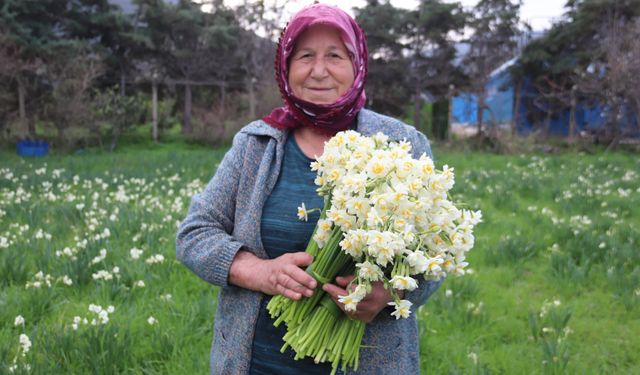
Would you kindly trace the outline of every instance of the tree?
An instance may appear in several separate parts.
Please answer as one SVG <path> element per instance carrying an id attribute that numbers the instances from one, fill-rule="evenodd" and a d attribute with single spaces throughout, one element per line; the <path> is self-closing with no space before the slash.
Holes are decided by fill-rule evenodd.
<path id="1" fill-rule="evenodd" d="M 106 78 L 112 81 L 119 81 L 120 93 L 123 97 L 126 92 L 126 86 L 127 76 L 135 71 L 135 60 L 149 57 L 151 42 L 140 26 L 141 13 L 145 7 L 137 7 L 136 13 L 131 15 L 124 14 L 120 8 L 112 4 L 107 0 L 81 0 L 72 2 L 67 13 L 67 18 L 69 19 L 67 37 L 91 41 L 95 49 L 99 50 L 104 59 L 106 70 L 105 74 Z"/>
<path id="2" fill-rule="evenodd" d="M 47 84 L 49 88 L 45 110 L 46 114 L 52 122 L 57 131 L 57 142 L 61 147 L 65 142 L 65 130 L 70 127 L 85 124 L 92 121 L 90 109 L 90 91 L 95 79 L 99 77 L 104 71 L 101 57 L 92 52 L 88 46 L 61 48 L 57 56 L 48 62 L 45 75 Z"/>
<path id="3" fill-rule="evenodd" d="M 408 62 L 403 53 L 404 46 L 402 42 L 408 33 L 407 24 L 408 10 L 396 8 L 388 1 L 369 0 L 365 7 L 355 9 L 356 19 L 363 29 L 367 38 L 367 44 L 369 52 L 369 62 L 366 86 L 367 105 L 377 111 L 393 115 L 400 116 L 404 114 L 405 108 L 411 97 L 411 90 L 407 76 Z"/>
<path id="4" fill-rule="evenodd" d="M 243 70 L 245 85 L 249 98 L 249 118 L 255 118 L 257 106 L 256 91 L 272 90 L 278 92 L 273 76 L 273 67 L 270 63 L 274 61 L 276 46 L 273 40 L 277 38 L 281 30 L 278 23 L 283 17 L 282 5 L 277 0 L 268 5 L 263 1 L 245 1 L 234 10 L 242 29 L 239 36 L 237 49 L 239 62 Z"/>
<path id="5" fill-rule="evenodd" d="M 569 0 L 566 5 L 567 11 L 564 21 L 558 23 L 543 37 L 531 43 L 523 50 L 521 74 L 541 86 L 537 91 L 538 96 L 547 96 L 553 86 L 557 97 L 568 104 L 574 119 L 577 103 L 592 104 L 602 106 L 607 116 L 607 128 L 615 140 L 617 136 L 620 111 L 630 103 L 634 103 L 638 95 L 625 87 L 637 87 L 638 58 L 633 57 L 637 52 L 638 35 L 633 26 L 640 14 L 640 0 L 587 0 L 581 1 Z M 569 125 L 569 139 L 572 143 L 577 137 L 575 119 Z"/>
<path id="6" fill-rule="evenodd" d="M 102 136 L 104 127 L 111 139 L 109 150 L 111 153 L 115 150 L 120 136 L 133 126 L 137 120 L 141 117 L 141 112 L 144 111 L 143 100 L 140 95 L 121 96 L 114 87 L 96 93 L 95 97 L 93 101 L 94 112 L 97 118 L 96 125 L 100 124 L 101 126 L 96 126 L 99 141 L 102 147 Z"/>
<path id="7" fill-rule="evenodd" d="M 25 61 L 23 58 L 24 54 L 22 48 L 15 43 L 6 35 L 0 31 L 0 78 L 3 78 L 5 82 L 17 81 L 18 99 L 18 110 L 21 127 L 24 128 L 26 121 L 25 94 L 25 86 L 23 78 L 30 74 L 34 74 L 40 65 L 37 60 L 33 61 Z M 3 87 L 3 98 L 6 100 L 0 101 L 0 111 L 0 124 L 4 125 L 7 117 L 11 110 L 11 105 L 7 103 L 9 98 L 8 91 L 9 87 Z M 31 129 L 28 129 L 29 136 L 33 138 L 35 132 Z"/>
<path id="8" fill-rule="evenodd" d="M 460 35 L 467 22 L 467 16 L 458 2 L 446 3 L 440 0 L 422 0 L 417 9 L 408 13 L 409 34 L 409 48 L 411 55 L 410 69 L 414 92 L 414 126 L 420 128 L 421 121 L 420 116 L 422 105 L 422 96 L 425 90 L 437 98 L 441 98 L 449 93 L 450 87 L 462 75 L 454 64 L 456 56 L 455 40 L 452 39 L 454 35 Z"/>
<path id="9" fill-rule="evenodd" d="M 159 0 L 145 0 L 140 3 L 145 6 L 144 20 L 148 26 L 150 37 L 157 55 L 169 74 L 173 76 L 172 82 L 184 86 L 183 134 L 191 134 L 193 130 L 191 122 L 192 96 L 192 86 L 201 84 L 228 85 L 229 78 L 237 65 L 233 59 L 239 27 L 233 12 L 224 6 L 221 1 L 214 2 L 210 13 L 201 11 L 199 4 L 184 0 L 175 5 L 166 4 Z"/>
<path id="10" fill-rule="evenodd" d="M 67 10 L 67 1 L 33 1 L 5 0 L 0 8 L 0 31 L 3 35 L 3 49 L 6 54 L 3 59 L 3 75 L 8 78 L 8 82 L 15 82 L 15 86 L 20 123 L 25 133 L 28 133 L 31 138 L 35 137 L 34 112 L 28 109 L 30 100 L 38 85 L 38 77 L 36 73 L 41 69 L 45 60 L 56 52 L 55 50 L 74 43 L 63 38 L 65 30 L 65 14 Z"/>
<path id="11" fill-rule="evenodd" d="M 507 61 L 515 56 L 518 36 L 522 33 L 519 13 L 522 0 L 518 0 L 514 3 L 509 0 L 480 0 L 472 10 L 472 16 L 469 26 L 473 32 L 467 41 L 469 45 L 469 51 L 463 60 L 463 64 L 470 79 L 469 84 L 470 91 L 476 95 L 478 104 L 477 115 L 477 122 L 478 136 L 482 135 L 483 114 L 486 108 L 486 87 L 492 72 Z"/>

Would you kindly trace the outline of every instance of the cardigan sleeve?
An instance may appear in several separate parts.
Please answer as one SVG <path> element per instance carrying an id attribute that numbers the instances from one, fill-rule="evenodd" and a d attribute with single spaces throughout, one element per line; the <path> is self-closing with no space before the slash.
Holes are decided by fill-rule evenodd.
<path id="1" fill-rule="evenodd" d="M 176 257 L 199 277 L 212 284 L 224 287 L 228 286 L 228 277 L 231 264 L 237 252 L 244 245 L 232 236 L 234 225 L 237 192 L 242 170 L 244 152 L 247 142 L 247 135 L 240 132 L 234 138 L 232 146 L 225 155 L 213 177 L 202 192 L 193 196 L 186 217 L 179 227 L 176 236 Z"/>
<path id="2" fill-rule="evenodd" d="M 418 276 L 418 288 L 405 294 L 405 299 L 409 300 L 413 305 L 414 310 L 425 303 L 432 294 L 437 290 L 444 280 L 444 277 L 438 280 L 425 280 L 422 276 Z M 412 143 L 413 156 L 417 158 L 421 156 L 424 152 L 433 159 L 432 151 L 427 137 L 422 133 L 416 130 L 414 139 Z"/>

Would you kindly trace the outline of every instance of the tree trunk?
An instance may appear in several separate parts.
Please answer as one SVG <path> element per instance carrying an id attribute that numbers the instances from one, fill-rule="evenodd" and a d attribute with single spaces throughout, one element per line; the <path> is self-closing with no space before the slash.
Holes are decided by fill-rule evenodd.
<path id="1" fill-rule="evenodd" d="M 26 115 L 25 98 L 25 87 L 24 82 L 22 78 L 18 76 L 17 78 L 18 88 L 19 115 L 20 127 L 21 132 L 26 131 L 23 135 L 28 133 L 28 127 Z"/>
<path id="2" fill-rule="evenodd" d="M 415 100 L 414 106 L 415 104 L 414 113 L 414 127 L 419 130 L 421 130 L 421 111 L 422 107 L 421 96 L 421 90 L 420 86 L 417 82 L 415 88 L 415 95 L 414 102 Z"/>
<path id="3" fill-rule="evenodd" d="M 36 127 L 35 123 L 36 119 L 35 120 L 34 116 L 29 116 L 27 121 L 28 125 L 29 138 L 34 139 L 36 138 Z"/>
<path id="4" fill-rule="evenodd" d="M 192 134 L 193 130 L 191 122 L 192 97 L 191 85 L 187 83 L 185 85 L 184 98 L 183 119 L 183 123 L 182 134 Z"/>
<path id="5" fill-rule="evenodd" d="M 256 116 L 256 101 L 254 89 L 254 84 L 253 80 L 255 78 L 251 77 L 247 79 L 247 83 L 249 95 L 249 97 L 250 119 L 254 119 Z"/>
<path id="6" fill-rule="evenodd" d="M 571 90 L 571 100 L 570 117 L 569 140 L 569 144 L 574 144 L 576 140 L 576 132 L 577 128 L 576 119 L 576 99 L 575 90 Z"/>
<path id="7" fill-rule="evenodd" d="M 511 131 L 511 135 L 514 136 L 516 135 L 520 111 L 523 83 L 521 79 L 516 86 L 515 98 L 514 107 L 512 112 Z"/>
<path id="8" fill-rule="evenodd" d="M 451 129 L 453 122 L 453 94 L 451 93 L 449 94 L 448 103 L 448 112 L 447 123 L 446 136 L 446 140 L 451 140 L 451 135 L 452 129 Z"/>
<path id="9" fill-rule="evenodd" d="M 120 133 L 118 130 L 114 130 L 113 135 L 111 141 L 110 148 L 110 152 L 114 152 L 118 142 L 119 134 Z"/>
<path id="10" fill-rule="evenodd" d="M 636 98 L 636 119 L 636 126 L 640 131 L 640 98 Z"/>
<path id="11" fill-rule="evenodd" d="M 487 107 L 487 109 L 490 115 L 490 136 L 494 139 L 496 139 L 498 135 L 497 130 L 497 126 L 495 118 L 495 114 L 491 108 Z"/>
<path id="12" fill-rule="evenodd" d="M 121 68 L 120 73 L 120 95 L 124 97 L 126 94 L 126 78 L 125 74 L 124 69 Z"/>
<path id="13" fill-rule="evenodd" d="M 549 138 L 551 122 L 551 116 L 552 112 L 548 109 L 547 108 L 545 120 L 544 137 L 545 139 Z"/>
<path id="14" fill-rule="evenodd" d="M 221 119 L 225 119 L 226 93 L 226 89 L 224 85 L 219 85 L 220 93 L 219 114 L 219 115 Z"/>
<path id="15" fill-rule="evenodd" d="M 484 93 L 482 93 L 478 95 L 477 120 L 477 136 L 480 137 L 482 136 L 483 116 L 485 103 L 484 98 Z"/>
<path id="16" fill-rule="evenodd" d="M 152 134 L 153 142 L 158 144 L 158 104 L 157 87 L 157 83 L 155 78 L 152 83 Z"/>
<path id="17" fill-rule="evenodd" d="M 55 125 L 57 132 L 57 136 L 56 141 L 57 147 L 62 148 L 65 142 L 64 141 L 65 137 L 64 136 L 65 125 L 63 124 L 57 123 Z"/>

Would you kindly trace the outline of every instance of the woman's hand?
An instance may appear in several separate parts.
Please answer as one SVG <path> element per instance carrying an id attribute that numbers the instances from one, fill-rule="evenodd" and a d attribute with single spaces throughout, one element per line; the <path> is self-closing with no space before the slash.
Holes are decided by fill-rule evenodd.
<path id="1" fill-rule="evenodd" d="M 372 321 L 377 315 L 392 299 L 390 292 L 384 288 L 382 282 L 373 282 L 371 292 L 357 304 L 357 308 L 355 312 L 346 312 L 343 304 L 338 301 L 338 297 L 347 295 L 350 293 L 345 289 L 355 276 L 348 276 L 346 277 L 336 277 L 336 285 L 327 283 L 323 286 L 323 290 L 328 293 L 336 304 L 349 316 L 354 319 L 368 323 Z"/>
<path id="2" fill-rule="evenodd" d="M 317 283 L 315 279 L 304 271 L 301 267 L 305 267 L 312 263 L 313 257 L 305 252 L 288 253 L 273 259 L 261 259 L 248 251 L 240 250 L 232 262 L 229 274 L 229 283 L 237 286 L 271 295 L 279 294 L 294 300 L 299 300 L 303 295 L 307 297 L 312 296 Z"/>

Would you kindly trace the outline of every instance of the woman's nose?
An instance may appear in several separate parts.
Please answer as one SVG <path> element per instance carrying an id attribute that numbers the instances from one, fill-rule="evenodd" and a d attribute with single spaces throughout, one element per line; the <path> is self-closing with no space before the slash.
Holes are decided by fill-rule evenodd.
<path id="1" fill-rule="evenodd" d="M 312 78 L 319 79 L 325 78 L 328 74 L 326 66 L 326 63 L 323 58 L 318 57 L 314 61 L 312 68 L 311 75 Z"/>

